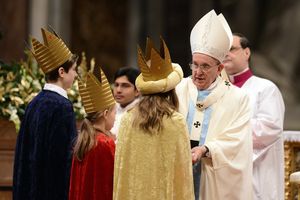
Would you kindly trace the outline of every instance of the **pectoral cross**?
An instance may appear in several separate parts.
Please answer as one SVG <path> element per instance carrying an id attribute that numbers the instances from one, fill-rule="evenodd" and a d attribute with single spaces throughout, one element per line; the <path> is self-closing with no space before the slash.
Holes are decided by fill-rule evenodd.
<path id="1" fill-rule="evenodd" d="M 197 120 L 194 124 L 195 127 L 197 128 L 201 126 L 201 123 L 198 121 Z"/>

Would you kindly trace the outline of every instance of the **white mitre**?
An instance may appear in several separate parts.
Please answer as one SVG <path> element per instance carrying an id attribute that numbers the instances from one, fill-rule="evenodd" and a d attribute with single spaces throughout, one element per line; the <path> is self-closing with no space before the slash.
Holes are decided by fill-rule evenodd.
<path id="1" fill-rule="evenodd" d="M 233 39 L 231 30 L 226 20 L 222 14 L 217 15 L 214 10 L 212 10 L 201 18 L 192 29 L 190 37 L 191 48 L 192 54 L 196 53 L 200 53 L 208 55 L 222 62 L 230 49 L 232 44 Z"/>

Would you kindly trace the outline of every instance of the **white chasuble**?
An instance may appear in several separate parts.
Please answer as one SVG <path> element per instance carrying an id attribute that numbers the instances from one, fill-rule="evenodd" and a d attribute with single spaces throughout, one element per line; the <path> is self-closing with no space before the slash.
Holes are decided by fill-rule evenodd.
<path id="1" fill-rule="evenodd" d="M 201 158 L 200 200 L 217 200 L 221 199 L 236 200 L 253 200 L 252 185 L 252 138 L 250 124 L 251 111 L 249 102 L 249 98 L 245 92 L 225 81 L 221 80 L 221 78 L 217 78 L 216 85 L 207 97 L 203 102 L 197 102 L 197 88 L 193 83 L 191 78 L 184 78 L 176 88 L 176 92 L 179 99 L 179 111 L 187 118 L 189 110 L 189 104 L 191 101 L 195 104 L 202 104 L 203 108 L 209 107 L 213 110 L 211 112 L 207 134 L 204 145 L 210 149 L 211 158 Z M 201 120 L 201 111 L 195 108 L 195 112 L 200 112 L 199 117 L 195 118 Z"/>

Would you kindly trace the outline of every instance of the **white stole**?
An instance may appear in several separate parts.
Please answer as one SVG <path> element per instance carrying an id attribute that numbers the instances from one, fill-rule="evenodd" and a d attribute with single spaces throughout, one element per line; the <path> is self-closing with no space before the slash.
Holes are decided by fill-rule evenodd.
<path id="1" fill-rule="evenodd" d="M 190 139 L 192 140 L 199 141 L 200 137 L 202 133 L 201 131 L 202 125 L 204 118 L 205 109 L 211 106 L 221 97 L 225 94 L 226 88 L 231 84 L 227 81 L 226 80 L 224 85 L 224 83 L 219 83 L 224 81 L 220 78 L 217 78 L 215 82 L 216 83 L 211 89 L 210 87 L 211 91 L 210 94 L 202 101 L 197 101 L 195 107 L 196 105 L 196 111 L 194 115 L 193 122 L 192 127 L 191 125 Z M 208 127 L 207 131 L 210 128 Z"/>

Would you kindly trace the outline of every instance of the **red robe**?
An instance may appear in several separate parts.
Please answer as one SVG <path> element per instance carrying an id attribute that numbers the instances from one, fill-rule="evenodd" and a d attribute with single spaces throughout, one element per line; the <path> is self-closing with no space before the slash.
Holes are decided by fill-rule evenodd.
<path id="1" fill-rule="evenodd" d="M 72 164 L 70 185 L 69 198 L 71 200 L 112 200 L 113 188 L 113 176 L 114 164 L 115 144 L 112 138 L 107 136 L 100 132 L 96 137 L 97 145 L 86 154 L 82 162 L 78 161 L 74 156 Z"/>

